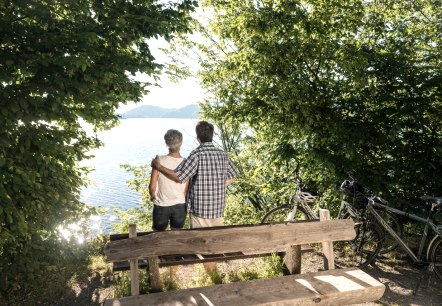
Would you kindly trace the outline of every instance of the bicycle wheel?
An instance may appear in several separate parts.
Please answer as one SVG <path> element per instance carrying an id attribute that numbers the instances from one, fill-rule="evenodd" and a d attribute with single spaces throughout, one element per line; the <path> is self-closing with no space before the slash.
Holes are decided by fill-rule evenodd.
<path id="1" fill-rule="evenodd" d="M 292 214 L 293 206 L 289 204 L 285 204 L 274 208 L 265 214 L 261 220 L 261 224 L 267 223 L 290 222 L 301 220 L 309 220 L 308 215 L 302 207 L 298 207 L 294 216 Z"/>
<path id="2" fill-rule="evenodd" d="M 333 244 L 335 259 L 335 265 L 340 268 L 355 267 L 363 268 L 373 262 L 381 249 L 383 237 L 382 231 L 377 224 L 362 222 L 355 223 L 356 236 L 354 240 L 348 241 L 338 241 Z"/>
<path id="3" fill-rule="evenodd" d="M 394 214 L 388 211 L 382 210 L 376 210 L 380 215 L 386 222 L 395 232 L 402 240 L 404 231 L 402 223 L 399 220 Z M 380 224 L 379 226 L 382 230 L 384 234 L 384 239 L 381 250 L 380 250 L 379 254 L 385 254 L 393 250 L 398 247 L 398 243 Z M 347 212 L 342 218 L 347 219 L 351 218 L 351 215 Z M 376 220 L 377 224 L 379 222 Z"/>
<path id="4" fill-rule="evenodd" d="M 438 236 L 436 236 L 431 242 L 429 248 L 428 254 L 427 255 L 427 259 L 430 263 L 434 264 L 434 271 L 437 277 L 441 280 L 442 280 L 442 239 Z"/>

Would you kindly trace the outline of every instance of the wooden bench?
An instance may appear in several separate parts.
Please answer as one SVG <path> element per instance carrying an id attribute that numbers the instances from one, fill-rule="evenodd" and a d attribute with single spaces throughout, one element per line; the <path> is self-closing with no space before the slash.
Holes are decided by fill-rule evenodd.
<path id="1" fill-rule="evenodd" d="M 132 238 L 111 241 L 104 247 L 108 262 L 130 261 L 132 274 L 132 296 L 106 300 L 105 305 L 241 305 L 336 305 L 355 304 L 377 300 L 383 296 L 385 286 L 361 270 L 355 268 L 334 270 L 332 242 L 340 240 L 352 240 L 355 235 L 353 220 L 326 220 L 319 222 L 305 222 L 263 225 L 234 226 L 174 231 L 154 232 L 141 236 L 131 233 Z M 137 272 L 139 259 L 147 259 L 149 266 L 149 272 L 152 276 L 159 275 L 159 257 L 177 254 L 203 254 L 210 255 L 252 251 L 263 248 L 278 250 L 292 246 L 323 242 L 323 251 L 330 270 L 310 273 L 247 281 L 174 291 L 138 295 L 138 285 Z"/>
<path id="2" fill-rule="evenodd" d="M 232 260 L 265 257 L 275 254 L 281 257 L 285 256 L 287 249 L 282 247 L 278 250 L 274 249 L 265 248 L 253 250 L 233 252 L 218 254 L 180 254 L 160 256 L 158 258 L 158 264 L 160 268 L 174 266 L 190 265 L 208 262 L 224 262 Z M 125 271 L 130 270 L 130 262 L 126 260 L 127 261 L 118 261 L 112 263 L 112 272 Z M 112 234 L 110 237 L 110 241 L 115 241 L 129 238 L 129 234 Z M 299 247 L 301 255 L 302 254 L 315 251 L 309 244 L 304 244 Z M 138 259 L 138 267 L 141 269 L 148 269 L 148 264 L 147 259 Z M 154 232 L 136 232 L 136 228 L 135 225 L 130 225 L 131 229 L 135 232 L 137 237 L 148 235 Z M 300 267 L 293 267 L 290 269 L 300 269 Z"/>

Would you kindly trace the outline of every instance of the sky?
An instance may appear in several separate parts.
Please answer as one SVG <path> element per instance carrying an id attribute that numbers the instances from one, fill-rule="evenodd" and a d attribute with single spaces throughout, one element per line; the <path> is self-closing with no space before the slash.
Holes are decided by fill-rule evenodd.
<path id="1" fill-rule="evenodd" d="M 204 98 L 204 92 L 196 78 L 189 78 L 176 83 L 170 81 L 167 76 L 162 76 L 158 82 L 161 87 L 153 86 L 148 87 L 149 93 L 148 95 L 144 96 L 143 101 L 137 104 L 133 103 L 129 103 L 126 105 L 121 105 L 117 112 L 124 112 L 139 106 L 142 105 L 149 105 L 160 106 L 166 108 L 180 108 L 191 104 L 195 104 Z M 167 43 L 163 41 L 151 40 L 149 44 L 152 54 L 159 63 L 162 63 L 168 59 L 160 49 L 166 47 Z M 137 76 L 136 80 L 147 81 L 149 77 Z"/>
<path id="2" fill-rule="evenodd" d="M 160 106 L 166 108 L 180 108 L 191 104 L 195 104 L 203 99 L 204 95 L 204 92 L 199 85 L 197 80 L 193 79 L 187 79 L 177 83 L 172 83 L 165 77 L 159 82 L 162 87 L 153 86 L 149 87 L 150 91 L 148 95 L 144 96 L 143 101 L 137 104 L 131 102 L 126 105 L 122 105 L 117 111 L 124 112 L 142 105 L 149 105 Z"/>

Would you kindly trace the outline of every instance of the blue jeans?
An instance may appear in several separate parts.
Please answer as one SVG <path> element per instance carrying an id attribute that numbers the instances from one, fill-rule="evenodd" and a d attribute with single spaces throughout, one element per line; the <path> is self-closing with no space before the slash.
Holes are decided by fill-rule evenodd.
<path id="1" fill-rule="evenodd" d="M 172 228 L 178 229 L 183 228 L 185 222 L 186 216 L 186 204 L 178 204 L 170 206 L 162 206 L 154 205 L 153 212 L 153 224 L 152 226 L 153 230 L 161 231 L 165 230 L 168 226 L 170 221 L 171 230 Z"/>

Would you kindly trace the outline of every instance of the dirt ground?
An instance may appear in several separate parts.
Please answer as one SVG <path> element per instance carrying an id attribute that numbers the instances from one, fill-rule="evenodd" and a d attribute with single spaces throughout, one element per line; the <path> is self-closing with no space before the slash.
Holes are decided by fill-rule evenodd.
<path id="1" fill-rule="evenodd" d="M 371 305 L 420 305 L 431 306 L 442 305 L 442 282 L 438 279 L 434 273 L 429 273 L 427 268 L 423 269 L 419 269 L 415 267 L 405 258 L 396 259 L 386 258 L 378 258 L 374 265 L 363 270 L 368 273 L 386 286 L 386 290 L 384 295 L 380 301 Z M 413 290 L 418 283 L 419 279 L 421 279 L 420 285 L 416 293 L 413 296 Z"/>
<path id="2" fill-rule="evenodd" d="M 378 258 L 375 264 L 363 270 L 387 286 L 384 296 L 379 301 L 363 304 L 364 306 L 383 305 L 393 306 L 396 305 L 412 306 L 416 305 L 429 306 L 442 305 L 442 282 L 438 280 L 434 274 L 415 268 L 404 258 L 397 254 L 388 258 Z M 101 279 L 98 274 L 86 281 L 73 284 L 70 291 L 65 294 L 62 298 L 55 303 L 50 305 L 58 306 L 73 305 L 79 306 L 94 305 L 102 305 L 105 299 L 113 296 L 113 287 L 109 279 Z M 176 271 L 177 283 L 184 285 L 181 287 L 188 287 L 195 283 L 195 279 L 201 275 L 202 265 L 179 266 Z M 321 256 L 315 253 L 303 254 L 302 263 L 302 273 L 317 271 L 323 269 L 323 260 Z M 252 259 L 245 260 L 238 260 L 222 263 L 218 263 L 218 269 L 224 273 L 234 270 L 249 268 L 252 263 Z M 413 288 L 415 287 L 420 276 L 423 276 L 419 290 L 413 296 Z M 162 268 L 162 273 L 168 273 L 168 268 Z"/>

